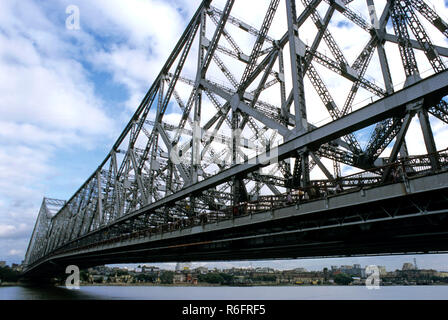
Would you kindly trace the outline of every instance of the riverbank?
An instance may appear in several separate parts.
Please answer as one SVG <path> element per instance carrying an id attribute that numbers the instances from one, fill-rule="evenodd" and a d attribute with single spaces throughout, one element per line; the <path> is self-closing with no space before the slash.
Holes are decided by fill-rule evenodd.
<path id="1" fill-rule="evenodd" d="M 172 284 L 150 283 L 81 283 L 80 285 L 81 287 L 86 286 L 84 287 L 99 286 L 115 286 L 132 287 L 139 286 L 146 287 L 144 286 L 151 287 L 264 287 L 288 287 L 311 286 L 329 286 L 329 284 L 321 285 L 292 284 L 284 283 L 286 284 L 266 283 L 240 284 L 225 285 L 221 284 L 199 283 L 201 284 L 178 283 Z M 337 285 L 330 285 L 331 286 L 339 286 Z"/>
<path id="2" fill-rule="evenodd" d="M 198 284 L 180 283 L 172 284 L 150 283 L 89 283 L 81 282 L 80 287 L 106 287 L 110 286 L 115 287 L 319 287 L 323 286 L 330 287 L 354 287 L 365 286 L 365 284 L 352 284 L 348 285 L 328 284 L 296 284 L 286 283 L 282 284 L 270 283 L 237 284 L 229 285 L 202 283 Z M 424 284 L 412 284 L 407 285 L 403 284 L 381 284 L 380 287 L 405 286 L 417 286 L 421 287 L 430 286 L 448 286 L 448 283 L 437 283 L 428 285 Z M 26 286 L 30 283 L 22 282 L 0 282 L 0 287 L 7 287 Z M 53 286 L 64 287 L 66 283 L 53 283 Z"/>
<path id="3" fill-rule="evenodd" d="M 318 284 L 314 285 L 310 284 L 281 284 L 265 283 L 243 284 L 224 285 L 218 284 L 210 284 L 206 283 L 196 284 L 181 283 L 173 284 L 147 283 L 81 283 L 80 286 L 83 287 L 93 287 L 100 286 L 105 287 L 109 286 L 120 287 L 183 287 L 324 287 L 361 287 L 366 285 L 364 284 L 352 284 L 348 285 L 330 284 Z M 421 287 L 432 286 L 448 286 L 448 284 L 444 283 L 437 284 L 418 284 L 406 284 L 408 285 L 400 284 L 383 284 L 379 287 L 390 287 L 397 286 L 395 287 L 417 286 Z"/>
<path id="4" fill-rule="evenodd" d="M 224 285 L 216 284 L 202 284 L 198 285 L 190 284 L 170 284 L 150 283 L 81 283 L 80 285 L 81 287 L 102 286 L 115 286 L 132 287 L 136 286 L 161 287 L 219 287 Z"/>
<path id="5" fill-rule="evenodd" d="M 1 284 L 0 282 L 0 287 L 4 287 L 19 286 L 23 285 L 23 283 L 17 282 L 2 282 Z"/>

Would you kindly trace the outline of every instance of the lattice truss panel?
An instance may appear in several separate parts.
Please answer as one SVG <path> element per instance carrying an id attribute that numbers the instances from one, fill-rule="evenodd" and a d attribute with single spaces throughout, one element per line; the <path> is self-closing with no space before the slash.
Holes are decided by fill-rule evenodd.
<path id="1" fill-rule="evenodd" d="M 330 188 L 349 174 L 371 169 L 368 177 L 361 175 L 349 179 L 351 184 L 367 184 L 380 181 L 389 173 L 378 166 L 409 156 L 416 150 L 432 154 L 445 145 L 434 138 L 434 128 L 447 135 L 448 105 L 441 97 L 412 101 L 404 111 L 370 126 L 363 126 L 318 144 L 289 150 L 288 155 L 280 160 L 233 174 L 231 169 L 256 156 L 271 155 L 275 147 L 355 112 L 365 106 L 397 92 L 446 69 L 448 25 L 442 16 L 423 0 L 378 1 L 368 0 L 279 0 L 255 1 L 241 1 L 229 0 L 220 2 L 206 1 L 202 3 L 129 123 L 104 161 L 92 175 L 54 217 L 46 219 L 47 214 L 40 214 L 27 256 L 27 262 L 31 263 L 59 247 L 131 215 L 135 218 L 128 224 L 123 223 L 119 232 L 129 232 L 136 228 L 156 226 L 178 219 L 195 218 L 206 215 L 211 219 L 228 215 L 233 205 L 267 195 L 277 195 L 318 183 Z M 200 183 L 215 178 L 219 180 L 197 193 L 188 193 L 175 201 L 146 212 L 142 209 Z M 416 148 L 415 136 L 406 144 L 407 133 L 416 125 L 423 149 Z M 440 164 L 432 158 L 429 167 L 437 168 Z"/>

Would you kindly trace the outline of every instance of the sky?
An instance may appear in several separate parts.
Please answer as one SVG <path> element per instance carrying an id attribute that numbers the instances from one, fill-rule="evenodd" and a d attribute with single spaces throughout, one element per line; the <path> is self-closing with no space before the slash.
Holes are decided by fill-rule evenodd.
<path id="1" fill-rule="evenodd" d="M 52 0 L 48 1 L 28 0 L 1 0 L 0 5 L 0 260 L 19 264 L 23 259 L 43 197 L 69 199 L 105 157 L 149 88 L 199 4 L 200 0 L 94 0 Z M 327 259 L 210 263 L 206 266 L 272 266 L 276 268 L 303 267 L 320 270 L 324 266 L 356 263 L 385 265 L 390 269 L 400 268 L 404 262 L 411 262 L 414 256 Z M 345 44 L 343 48 L 349 61 L 353 61 L 363 44 L 357 37 L 362 31 L 342 22 L 340 16 L 333 27 L 334 37 Z M 257 26 L 264 15 L 264 6 L 253 6 L 252 1 L 237 1 L 234 10 L 235 15 Z M 448 269 L 448 256 L 442 255 L 417 256 L 419 266 Z M 67 21 L 72 12 L 66 10 L 73 5 L 79 8 L 79 28 L 67 28 Z M 448 16 L 448 3 L 434 0 L 438 12 L 444 17 Z M 327 80 L 330 88 L 336 88 L 339 84 L 335 76 L 328 74 Z M 365 1 L 353 1 L 353 9 L 365 10 Z M 282 35 L 285 29 L 281 26 L 272 30 L 272 37 Z M 277 19 L 282 20 L 286 14 L 282 0 Z M 311 112 L 311 121 L 322 121 L 322 115 Z M 422 151 L 422 145 L 417 143 L 409 146 L 414 152 Z M 421 141 L 421 135 L 411 127 L 411 134 Z M 378 76 L 379 70 L 369 70 L 371 78 Z M 437 148 L 448 147 L 447 138 Z M 447 132 L 435 130 L 436 138 Z M 314 37 L 305 35 L 303 39 L 306 43 Z M 215 5 L 222 8 L 224 1 L 218 0 Z M 391 64 L 395 69 L 400 67 L 400 62 Z M 173 268 L 175 264 L 165 264 L 166 268 Z M 438 34 L 437 41 L 446 41 Z M 393 82 L 398 83 L 405 79 L 397 78 Z"/>

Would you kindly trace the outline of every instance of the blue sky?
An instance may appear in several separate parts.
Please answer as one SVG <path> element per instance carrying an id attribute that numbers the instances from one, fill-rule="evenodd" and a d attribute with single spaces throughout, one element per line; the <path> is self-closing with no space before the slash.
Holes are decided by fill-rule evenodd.
<path id="1" fill-rule="evenodd" d="M 20 0 L 1 0 L 0 5 L 0 260 L 17 263 L 23 259 L 43 196 L 67 200 L 97 167 L 109 150 L 150 86 L 200 2 L 199 0 L 94 0 L 54 0 L 46 1 Z M 398 257 L 265 262 L 253 262 L 253 265 L 272 265 L 278 268 L 304 266 L 312 269 L 330 265 L 355 263 L 387 265 L 391 268 L 397 268 L 414 257 L 398 256 Z M 66 25 L 66 7 L 75 4 L 80 10 L 80 30 L 67 30 Z M 448 260 L 444 255 L 418 257 L 419 265 L 443 269 Z M 349 26 L 342 19 L 336 22 L 335 37 L 344 38 Z M 349 47 L 357 41 L 354 32 Z M 250 262 L 241 262 L 236 265 L 247 266 Z M 360 2 L 365 6 L 365 1 L 354 1 L 354 6 Z M 247 11 L 241 11 L 237 16 L 242 17 Z M 284 10 L 282 3 L 278 10 Z"/>

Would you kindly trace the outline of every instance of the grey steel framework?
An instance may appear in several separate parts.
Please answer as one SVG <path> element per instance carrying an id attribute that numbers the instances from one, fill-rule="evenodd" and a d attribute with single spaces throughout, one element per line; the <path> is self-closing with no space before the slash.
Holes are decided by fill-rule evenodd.
<path id="1" fill-rule="evenodd" d="M 432 126 L 445 128 L 448 122 L 448 105 L 444 98 L 448 93 L 447 48 L 431 41 L 430 34 L 448 39 L 448 24 L 423 0 L 387 0 L 380 13 L 373 0 L 270 0 L 260 26 L 252 26 L 231 15 L 235 0 L 228 0 L 222 9 L 216 8 L 211 1 L 203 0 L 177 44 L 135 113 L 107 156 L 97 169 L 68 201 L 44 199 L 25 258 L 26 272 L 31 273 L 47 263 L 57 264 L 58 259 L 88 264 L 145 260 L 158 261 L 268 257 L 321 256 L 387 252 L 384 245 L 368 251 L 326 245 L 313 253 L 269 250 L 238 255 L 239 246 L 232 245 L 220 254 L 220 242 L 230 241 L 221 232 L 226 229 L 235 243 L 250 236 L 252 241 L 241 246 L 257 245 L 257 236 L 267 243 L 268 234 L 286 236 L 278 241 L 279 248 L 286 248 L 287 232 L 307 234 L 313 230 L 331 230 L 360 224 L 373 225 L 427 214 L 438 217 L 439 227 L 444 225 L 448 208 L 447 187 L 448 153 L 437 149 Z M 331 33 L 337 19 L 365 33 L 365 45 L 354 61 L 349 63 L 343 47 Z M 410 155 L 404 139 L 414 118 L 420 125 L 427 153 L 422 155 Z M 163 240 L 166 248 L 209 245 L 208 256 L 186 251 L 176 251 L 177 256 L 148 251 L 141 255 L 132 255 L 132 247 L 142 251 Z M 320 102 L 330 118 L 322 125 L 309 122 L 309 116 Z M 349 85 L 347 92 L 332 92 L 327 76 Z M 277 215 L 284 217 L 296 217 L 288 225 L 265 222 Z M 269 33 L 275 23 L 284 24 L 284 34 L 275 38 Z M 265 227 L 237 232 L 229 229 L 264 222 Z M 399 55 L 403 66 L 390 66 L 391 51 Z M 363 4 L 368 20 L 351 8 L 358 3 Z M 181 114 L 177 125 L 167 120 L 172 113 Z M 275 20 L 279 10 L 286 10 L 286 21 Z M 432 67 L 430 72 L 421 72 L 421 59 Z M 367 76 L 370 68 L 376 68 L 379 79 Z M 101 261 L 102 253 L 122 248 Z M 424 250 L 423 242 L 414 241 L 415 249 Z M 447 250 L 431 243 L 427 250 Z M 355 103 L 355 98 L 371 96 L 362 103 Z M 390 243 L 390 250 L 404 250 Z M 350 209 L 342 210 L 341 198 Z M 304 32 L 313 41 L 305 43 Z M 401 85 L 392 79 L 405 79 Z M 319 97 L 321 101 L 311 100 L 312 95 Z M 202 234 L 193 241 L 192 234 Z M 304 238 L 290 238 L 298 243 Z M 364 200 L 370 207 L 361 207 Z"/>

